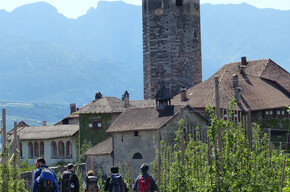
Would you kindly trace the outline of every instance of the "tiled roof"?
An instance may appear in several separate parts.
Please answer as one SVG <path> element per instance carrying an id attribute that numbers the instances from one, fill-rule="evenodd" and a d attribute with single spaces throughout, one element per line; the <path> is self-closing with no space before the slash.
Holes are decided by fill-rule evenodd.
<path id="1" fill-rule="evenodd" d="M 124 101 L 114 97 L 102 97 L 102 98 L 94 100 L 83 107 L 77 112 L 75 113 L 80 114 L 90 114 L 109 113 L 120 113 L 125 109 L 124 105 Z M 155 106 L 155 100 L 141 100 L 139 101 L 129 101 L 130 103 L 130 108 L 134 108 L 139 107 L 137 108 L 144 107 L 151 107 Z"/>
<path id="2" fill-rule="evenodd" d="M 70 137 L 77 133 L 79 129 L 79 126 L 77 125 L 57 125 L 55 126 L 46 126 L 30 127 L 26 127 L 18 131 L 17 135 L 18 134 L 20 138 L 20 140 L 40 140 L 57 138 Z M 10 140 L 11 140 L 13 136 L 11 136 L 7 139 Z"/>
<path id="3" fill-rule="evenodd" d="M 267 59 L 268 60 L 263 60 L 249 61 L 245 68 L 245 74 L 240 73 L 241 62 L 227 64 L 225 65 L 211 77 L 207 80 L 187 90 L 187 96 L 188 100 L 185 102 L 180 99 L 181 95 L 180 94 L 174 97 L 171 104 L 180 105 L 184 105 L 188 104 L 195 108 L 203 108 L 210 104 L 215 105 L 215 94 L 214 81 L 215 76 L 219 76 L 220 106 L 226 108 L 230 99 L 236 95 L 233 86 L 232 77 L 235 73 L 238 77 L 238 85 L 242 88 L 241 95 L 242 95 L 240 109 L 248 110 L 249 107 L 253 110 L 257 110 L 275 108 L 280 108 L 290 103 L 290 94 L 289 90 L 290 82 L 290 74 L 271 60 Z"/>
<path id="4" fill-rule="evenodd" d="M 93 155 L 93 156 L 110 155 L 111 155 L 113 150 L 112 141 L 112 137 L 109 138 L 95 145 L 88 150 L 85 154 L 87 156 Z"/>
<path id="5" fill-rule="evenodd" d="M 62 119 L 53 125 L 61 125 L 64 123 L 62 122 L 70 119 L 78 119 L 79 118 L 79 114 L 76 114 L 74 113 Z"/>
<path id="6" fill-rule="evenodd" d="M 108 129 L 106 132 L 107 133 L 123 132 L 130 131 L 154 130 L 156 130 L 160 128 L 180 111 L 181 107 L 179 106 L 169 106 L 171 107 L 166 107 L 164 111 L 158 112 L 155 107 L 147 108 L 129 108 L 123 111 L 120 115 L 112 124 Z"/>

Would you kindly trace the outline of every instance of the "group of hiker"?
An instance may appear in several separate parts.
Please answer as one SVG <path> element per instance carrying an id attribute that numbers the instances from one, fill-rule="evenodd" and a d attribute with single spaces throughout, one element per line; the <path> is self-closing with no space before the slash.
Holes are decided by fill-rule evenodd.
<path id="1" fill-rule="evenodd" d="M 42 156 L 36 160 L 35 165 L 37 169 L 35 170 L 34 175 L 33 192 L 80 192 L 79 180 L 77 176 L 74 172 L 74 166 L 71 162 L 67 166 L 67 170 L 63 172 L 58 180 L 56 173 L 52 169 L 47 166 L 44 158 Z M 140 167 L 142 174 L 137 177 L 132 187 L 133 191 L 138 192 L 150 192 L 159 191 L 155 181 L 152 176 L 148 175 L 149 168 L 148 164 L 144 163 Z M 114 166 L 115 167 L 111 167 L 111 176 L 107 178 L 104 188 L 104 191 L 113 192 L 129 192 L 128 184 L 124 180 L 122 176 L 119 172 L 118 167 Z M 87 172 L 85 180 L 83 183 L 82 188 L 83 192 L 99 192 L 101 189 L 97 179 L 99 179 L 92 170 Z"/>

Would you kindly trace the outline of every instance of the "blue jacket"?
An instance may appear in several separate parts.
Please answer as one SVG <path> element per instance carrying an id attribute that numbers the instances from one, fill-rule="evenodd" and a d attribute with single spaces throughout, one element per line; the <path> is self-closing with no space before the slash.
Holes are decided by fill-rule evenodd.
<path id="1" fill-rule="evenodd" d="M 142 173 L 142 177 L 145 178 L 151 177 L 150 178 L 150 192 L 158 191 L 158 187 L 155 181 L 152 176 L 151 176 L 147 173 Z M 136 179 L 136 180 L 133 186 L 133 191 L 137 191 L 138 185 L 138 181 L 140 176 L 139 175 Z"/>
<path id="2" fill-rule="evenodd" d="M 56 174 L 51 168 L 50 170 L 52 171 L 53 175 L 49 174 L 50 173 L 45 173 L 41 175 L 42 169 L 44 168 L 48 168 L 48 166 L 44 165 L 42 166 L 36 170 L 35 169 L 34 176 L 33 190 L 32 191 L 34 192 L 38 192 L 38 187 L 39 187 L 38 185 L 41 181 L 45 179 L 50 180 L 53 184 L 54 182 L 55 188 L 54 192 L 59 192 L 59 188 Z"/>

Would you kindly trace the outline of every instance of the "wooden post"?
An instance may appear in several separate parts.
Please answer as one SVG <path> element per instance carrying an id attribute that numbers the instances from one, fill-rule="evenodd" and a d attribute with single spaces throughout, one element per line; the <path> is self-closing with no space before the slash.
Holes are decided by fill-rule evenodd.
<path id="1" fill-rule="evenodd" d="M 215 94 L 216 106 L 215 110 L 218 121 L 220 118 L 220 103 L 219 99 L 220 101 L 219 92 L 219 81 L 218 76 L 215 76 Z M 220 155 L 220 170 L 222 174 L 223 171 L 223 164 L 222 147 L 222 136 L 221 129 L 222 128 L 218 127 L 218 148 Z"/>
<path id="2" fill-rule="evenodd" d="M 181 153 L 182 163 L 183 167 L 185 165 L 184 152 L 185 154 L 184 141 L 184 130 L 183 128 L 181 135 Z"/>
<path id="3" fill-rule="evenodd" d="M 281 188 L 280 192 L 284 191 L 283 190 L 283 186 L 285 174 L 285 170 L 286 158 L 287 154 L 285 154 L 284 163 L 283 162 L 282 173 L 281 184 Z"/>
<path id="4" fill-rule="evenodd" d="M 268 144 L 269 146 L 270 154 L 270 158 L 272 158 L 272 151 L 271 138 L 271 130 L 269 127 L 268 131 L 269 137 L 268 141 L 269 140 Z"/>
<path id="5" fill-rule="evenodd" d="M 13 128 L 14 136 L 13 148 L 12 152 L 15 156 L 13 163 L 14 168 L 16 168 L 17 163 L 16 162 L 19 157 L 18 158 L 17 149 L 17 122 L 14 122 L 14 130 Z"/>
<path id="6" fill-rule="evenodd" d="M 248 120 L 247 124 L 248 123 L 247 129 L 248 135 L 247 133 L 248 137 L 248 141 L 250 150 L 252 149 L 252 129 L 251 114 L 251 110 L 249 107 L 248 112 L 248 119 L 246 120 Z"/>
<path id="7" fill-rule="evenodd" d="M 160 186 L 161 182 L 160 178 L 161 170 L 161 140 L 160 136 L 161 138 L 160 128 L 157 132 L 158 142 L 158 168 L 157 177 L 158 183 Z"/>
<path id="8" fill-rule="evenodd" d="M 211 164 L 211 153 L 210 140 L 209 135 L 208 138 L 208 166 L 212 165 Z"/>
<path id="9" fill-rule="evenodd" d="M 6 110 L 4 109 L 2 109 L 2 138 L 1 136 L 2 142 L 2 153 L 3 155 L 2 160 L 2 164 L 5 165 L 7 161 L 6 148 Z"/>
<path id="10" fill-rule="evenodd" d="M 19 156 L 17 164 L 18 164 L 18 169 L 22 168 L 21 167 L 21 153 L 22 149 L 20 147 L 20 138 L 18 134 L 17 137 L 17 141 L 16 139 L 17 143 L 17 149 L 19 149 Z"/>
<path id="11" fill-rule="evenodd" d="M 133 185 L 134 180 L 133 175 L 133 170 L 132 159 L 129 160 L 130 172 L 130 183 L 132 187 Z"/>

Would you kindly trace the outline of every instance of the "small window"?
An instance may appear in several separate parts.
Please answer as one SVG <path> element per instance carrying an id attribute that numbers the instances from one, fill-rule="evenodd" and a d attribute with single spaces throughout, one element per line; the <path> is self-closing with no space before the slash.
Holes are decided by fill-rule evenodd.
<path id="1" fill-rule="evenodd" d="M 139 136 L 139 135 L 138 131 L 134 131 L 134 136 Z"/>
<path id="2" fill-rule="evenodd" d="M 183 6 L 183 0 L 176 0 L 176 6 Z"/>
<path id="3" fill-rule="evenodd" d="M 136 153 L 133 155 L 133 159 L 143 159 L 143 158 L 141 153 Z"/>
<path id="4" fill-rule="evenodd" d="M 100 120 L 96 121 L 93 121 L 89 123 L 89 129 L 92 130 L 101 130 L 102 128 L 102 121 Z"/>

